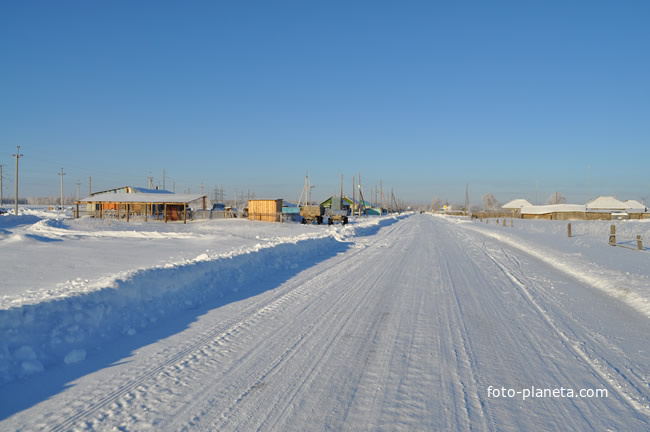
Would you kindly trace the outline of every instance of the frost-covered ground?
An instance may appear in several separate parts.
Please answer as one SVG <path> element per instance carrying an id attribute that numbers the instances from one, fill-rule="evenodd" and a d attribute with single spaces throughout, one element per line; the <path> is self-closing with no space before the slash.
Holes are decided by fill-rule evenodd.
<path id="1" fill-rule="evenodd" d="M 573 237 L 567 239 L 566 222 L 513 220 L 513 226 L 425 215 L 357 219 L 346 227 L 267 223 L 238 220 L 195 221 L 188 224 L 77 219 L 44 210 L 26 209 L 18 216 L 0 215 L 0 430 L 432 430 L 555 430 L 646 430 L 650 423 L 650 337 L 650 250 L 636 251 L 636 234 L 650 242 L 650 222 L 616 221 L 619 247 L 607 246 L 610 222 L 572 222 Z M 607 389 L 606 398 L 499 398 L 492 391 L 495 387 L 522 391 L 532 388 Z"/>

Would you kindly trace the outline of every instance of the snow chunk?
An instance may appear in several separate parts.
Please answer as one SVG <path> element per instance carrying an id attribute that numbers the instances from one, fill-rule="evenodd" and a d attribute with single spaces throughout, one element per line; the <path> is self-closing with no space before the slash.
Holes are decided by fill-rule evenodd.
<path id="1" fill-rule="evenodd" d="M 14 352 L 14 357 L 18 360 L 33 360 L 37 359 L 37 355 L 31 346 L 27 345 L 23 345 Z"/>
<path id="2" fill-rule="evenodd" d="M 25 373 L 29 374 L 38 373 L 44 371 L 44 367 L 43 364 L 38 360 L 34 359 L 32 360 L 28 360 L 21 362 L 21 366 Z"/>
<path id="3" fill-rule="evenodd" d="M 72 364 L 77 363 L 84 360 L 86 357 L 86 350 L 82 349 L 77 349 L 70 352 L 65 356 L 64 360 L 65 364 L 69 364 L 68 365 Z"/>

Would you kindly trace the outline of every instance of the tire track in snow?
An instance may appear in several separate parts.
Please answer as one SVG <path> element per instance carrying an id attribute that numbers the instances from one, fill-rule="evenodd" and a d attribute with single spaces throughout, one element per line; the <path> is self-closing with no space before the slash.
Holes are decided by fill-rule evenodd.
<path id="1" fill-rule="evenodd" d="M 650 415 L 650 408 L 646 406 L 624 390 L 625 386 L 621 385 L 617 380 L 622 380 L 632 387 L 637 389 L 644 384 L 633 383 L 615 367 L 605 369 L 598 363 L 590 358 L 588 354 L 581 347 L 579 342 L 570 338 L 565 332 L 561 330 L 550 315 L 533 296 L 528 286 L 536 285 L 524 275 L 520 268 L 521 264 L 519 260 L 501 248 L 502 255 L 520 270 L 510 270 L 508 264 L 502 259 L 497 257 L 483 245 L 467 236 L 465 240 L 473 244 L 476 249 L 481 251 L 522 293 L 528 302 L 542 318 L 563 343 L 566 348 L 573 352 L 576 358 L 582 360 L 600 379 L 604 384 L 613 389 L 630 408 L 645 416 Z"/>
<path id="2" fill-rule="evenodd" d="M 295 343 L 288 348 L 268 367 L 261 372 L 252 373 L 240 397 L 236 398 L 222 414 L 218 420 L 214 419 L 216 412 L 210 413 L 201 418 L 200 430 L 229 430 L 246 429 L 248 419 L 242 413 L 254 411 L 256 401 L 245 400 L 260 383 L 273 382 L 275 375 L 282 376 L 286 368 L 291 367 L 293 359 L 300 355 L 308 361 L 298 361 L 295 370 L 288 373 L 297 376 L 299 380 L 282 392 L 283 397 L 278 402 L 261 425 L 250 426 L 256 429 L 267 430 L 282 430 L 282 423 L 287 421 L 298 398 L 305 395 L 305 387 L 309 387 L 315 375 L 319 374 L 319 369 L 334 348 L 336 343 L 348 327 L 354 323 L 353 319 L 372 294 L 370 290 L 364 292 L 360 285 L 341 291 L 336 299 L 328 304 L 326 310 L 316 306 L 317 320 L 312 319 L 306 330 L 300 333 Z M 307 283 L 326 289 L 335 283 L 336 277 L 328 273 L 335 273 L 342 280 L 338 283 L 344 284 L 344 275 L 359 273 L 367 261 L 361 257 L 373 251 L 373 247 L 384 240 L 380 238 L 372 238 L 361 241 L 365 246 L 351 254 L 346 254 L 345 261 L 337 264 L 318 276 L 318 282 L 311 278 Z M 383 270 L 368 276 L 377 281 L 383 277 L 389 266 L 382 266 Z M 327 340 L 318 340 L 315 334 L 317 330 L 322 334 L 324 327 L 328 327 Z M 351 310 L 345 306 L 349 304 L 357 305 Z M 344 422 L 348 412 L 340 414 Z M 346 316 L 341 319 L 341 312 L 345 312 Z M 395 229 L 391 226 L 388 231 Z"/>
<path id="3" fill-rule="evenodd" d="M 92 416 L 112 404 L 126 397 L 140 387 L 144 388 L 149 381 L 159 379 L 167 369 L 180 365 L 197 352 L 202 350 L 207 346 L 213 345 L 215 341 L 227 341 L 231 335 L 251 320 L 265 314 L 268 310 L 273 309 L 284 303 L 292 301 L 309 287 L 295 290 L 290 286 L 261 304 L 253 304 L 237 317 L 205 334 L 201 334 L 198 338 L 170 356 L 165 356 L 154 365 L 149 366 L 147 370 L 112 389 L 105 392 L 101 398 L 88 402 L 88 406 L 69 415 L 59 424 L 51 430 L 56 431 L 62 431 L 69 430 L 86 418 Z M 331 265 L 320 270 L 320 274 L 326 272 Z"/>
<path id="4" fill-rule="evenodd" d="M 447 320 L 447 329 L 452 339 L 450 344 L 460 347 L 460 351 L 453 349 L 458 369 L 456 371 L 456 383 L 460 388 L 463 396 L 465 420 L 463 428 L 473 430 L 476 424 L 473 420 L 472 412 L 478 413 L 482 430 L 494 429 L 493 424 L 488 428 L 488 418 L 485 408 L 485 403 L 482 399 L 480 391 L 480 373 L 472 347 L 464 316 L 449 266 L 448 257 L 440 247 L 436 245 L 439 258 L 439 270 L 441 274 L 441 281 L 446 281 L 452 296 L 452 311 L 453 319 Z M 472 381 L 466 384 L 463 376 L 469 376 Z"/>
<path id="5" fill-rule="evenodd" d="M 184 360 L 187 358 L 191 359 L 201 353 L 203 345 L 209 345 L 212 339 L 219 337 L 222 343 L 218 348 L 232 350 L 238 344 L 243 345 L 247 336 L 252 334 L 249 329 L 255 328 L 258 322 L 263 322 L 264 316 L 274 311 L 279 311 L 278 305 L 295 305 L 307 299 L 318 284 L 310 283 L 301 285 L 289 282 L 280 288 L 284 294 L 279 295 L 276 300 L 269 301 L 263 305 L 257 304 L 252 307 L 251 311 L 239 315 L 244 317 L 240 320 L 224 327 L 221 332 L 212 332 L 175 357 L 171 361 L 167 361 L 156 369 L 166 368 L 170 370 L 168 376 L 178 375 L 182 369 L 185 375 L 192 369 L 190 365 L 195 364 L 200 368 L 205 355 L 190 361 Z M 112 397 L 100 405 L 105 406 L 120 396 L 125 394 L 125 390 L 130 389 L 143 382 L 156 381 L 157 377 L 153 377 L 148 373 L 142 379 L 116 390 L 117 397 Z M 179 416 L 173 415 L 181 422 L 185 418 L 182 414 L 193 410 L 190 406 L 197 407 L 205 403 L 205 398 L 193 398 L 191 403 L 180 407 L 176 412 Z M 326 262 L 316 268 L 316 273 L 311 277 L 314 282 L 322 279 L 331 267 L 336 264 Z M 200 389 L 206 384 L 194 381 L 195 387 L 192 391 L 196 394 L 204 393 Z M 364 251 L 364 246 L 350 250 L 348 254 L 352 256 Z M 361 244 L 372 242 L 372 239 L 361 238 L 356 241 Z M 237 365 L 233 365 L 226 373 L 232 373 L 237 372 Z M 122 411 L 128 411 L 126 404 Z M 148 384 L 144 388 L 150 387 L 155 384 Z M 315 272 L 311 268 L 306 272 Z M 211 413 L 205 413 L 207 419 Z M 188 386 L 187 381 L 183 386 Z M 253 383 L 252 388 L 257 388 Z M 176 372 L 170 369 L 178 369 Z M 185 363 L 182 367 L 178 365 Z"/>

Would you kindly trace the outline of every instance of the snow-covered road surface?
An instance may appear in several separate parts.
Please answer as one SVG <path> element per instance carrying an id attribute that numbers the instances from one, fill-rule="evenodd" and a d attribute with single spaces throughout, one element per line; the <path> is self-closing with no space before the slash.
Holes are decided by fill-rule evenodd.
<path id="1" fill-rule="evenodd" d="M 269 288 L 215 307 L 187 311 L 126 340 L 121 339 L 105 344 L 104 352 L 117 354 L 109 366 L 96 364 L 90 355 L 82 365 L 88 372 L 67 383 L 68 370 L 64 365 L 7 385 L 1 390 L 11 416 L 0 422 L 1 430 L 156 430 L 251 431 L 384 430 L 388 431 L 459 430 L 648 430 L 650 426 L 650 328 L 647 316 L 551 265 L 506 244 L 467 227 L 427 215 L 415 215 L 387 225 L 326 257 Z M 534 397 L 534 389 L 555 391 L 556 397 Z M 60 382 L 62 389 L 40 388 L 39 382 Z M 580 390 L 599 392 L 601 397 L 579 397 Z M 26 399 L 38 402 L 11 412 Z M 510 392 L 515 397 L 497 397 L 495 390 Z"/>

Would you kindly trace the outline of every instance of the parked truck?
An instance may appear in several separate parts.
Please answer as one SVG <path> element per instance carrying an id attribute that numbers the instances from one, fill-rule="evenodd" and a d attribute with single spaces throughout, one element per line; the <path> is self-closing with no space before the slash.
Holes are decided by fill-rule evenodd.
<path id="1" fill-rule="evenodd" d="M 328 218 L 328 225 L 332 225 L 334 223 L 338 222 L 343 224 L 344 225 L 348 223 L 348 218 L 347 211 L 343 210 L 335 210 L 329 209 L 325 212 Z"/>
<path id="2" fill-rule="evenodd" d="M 320 205 L 304 205 L 300 207 L 300 215 L 302 218 L 301 223 L 303 224 L 316 222 L 318 224 L 322 224 L 325 211 L 324 207 Z"/>
<path id="3" fill-rule="evenodd" d="M 343 205 L 343 201 L 341 197 L 333 197 L 331 203 L 331 207 L 326 210 L 326 214 L 328 218 L 328 225 L 331 225 L 336 222 L 341 223 L 344 225 L 348 223 L 348 209 Z"/>

